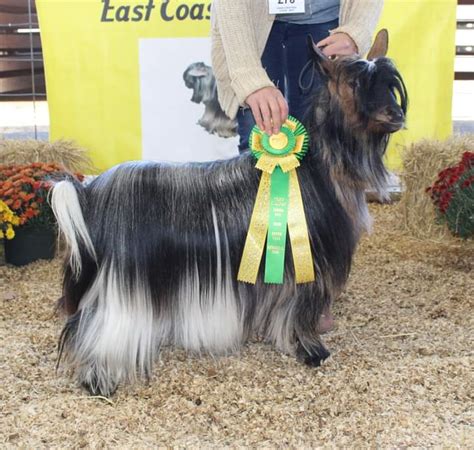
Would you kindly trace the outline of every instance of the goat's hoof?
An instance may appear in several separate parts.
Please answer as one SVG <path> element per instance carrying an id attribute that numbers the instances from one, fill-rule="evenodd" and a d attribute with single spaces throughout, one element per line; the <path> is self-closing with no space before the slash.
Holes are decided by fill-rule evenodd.
<path id="1" fill-rule="evenodd" d="M 299 342 L 298 344 L 296 354 L 297 359 L 302 362 L 306 365 L 310 367 L 320 367 L 322 362 L 330 356 L 330 352 L 322 345 L 315 347 L 309 353 Z"/>

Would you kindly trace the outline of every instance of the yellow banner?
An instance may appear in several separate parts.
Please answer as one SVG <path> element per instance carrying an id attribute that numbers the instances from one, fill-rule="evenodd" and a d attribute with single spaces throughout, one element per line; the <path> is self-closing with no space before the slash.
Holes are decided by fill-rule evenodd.
<path id="1" fill-rule="evenodd" d="M 407 130 L 396 133 L 390 144 L 388 155 L 388 166 L 393 170 L 399 170 L 401 166 L 401 149 L 406 145 L 424 138 L 444 139 L 452 133 L 452 102 L 454 75 L 456 17 L 457 0 L 386 0 L 379 28 L 388 28 L 390 34 L 389 57 L 394 59 L 406 83 L 409 97 Z"/>
<path id="2" fill-rule="evenodd" d="M 52 140 L 63 138 L 73 139 L 90 151 L 94 162 L 100 169 L 106 169 L 120 162 L 142 158 L 142 129 L 139 56 L 139 38 L 204 38 L 209 35 L 210 23 L 210 1 L 194 2 L 173 1 L 166 3 L 150 0 L 37 0 L 45 62 L 50 116 L 50 135 Z"/>
<path id="3" fill-rule="evenodd" d="M 159 143 L 165 137 L 156 130 L 167 127 L 164 116 L 184 118 L 174 131 L 183 136 L 189 134 L 188 141 L 178 145 L 184 151 L 176 157 L 180 160 L 196 160 L 214 155 L 202 153 L 203 149 L 214 148 L 216 157 L 224 156 L 220 148 L 233 148 L 236 140 L 217 138 L 227 132 L 211 130 L 206 122 L 204 106 L 189 102 L 185 107 L 174 105 L 172 101 L 162 106 L 162 92 L 190 99 L 189 81 L 184 86 L 183 73 L 188 66 L 188 74 L 204 69 L 210 60 L 199 53 L 208 40 L 210 25 L 210 1 L 104 0 L 37 0 L 45 61 L 51 125 L 51 139 L 73 139 L 90 150 L 93 160 L 102 170 L 122 161 L 160 156 Z M 408 130 L 398 134 L 389 153 L 390 168 L 399 168 L 399 146 L 425 137 L 444 137 L 451 133 L 451 105 L 454 62 L 455 0 L 386 0 L 381 26 L 389 29 L 391 38 L 389 56 L 395 59 L 406 81 L 410 97 Z M 197 121 L 208 130 L 207 137 L 194 136 Z M 165 74 L 168 66 L 177 72 L 171 82 Z M 151 89 L 154 72 L 157 76 L 156 92 Z M 175 94 L 175 83 L 181 91 Z"/>

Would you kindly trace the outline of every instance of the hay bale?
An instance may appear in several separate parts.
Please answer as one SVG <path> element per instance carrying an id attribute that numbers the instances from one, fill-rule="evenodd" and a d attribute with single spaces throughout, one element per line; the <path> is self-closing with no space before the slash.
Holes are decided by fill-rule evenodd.
<path id="1" fill-rule="evenodd" d="M 68 170 L 85 174 L 93 174 L 98 172 L 89 157 L 86 150 L 69 141 L 62 140 L 51 142 L 32 140 L 0 140 L 0 164 L 26 164 L 34 162 L 43 162 L 47 163 L 54 162 L 64 166 Z"/>
<path id="2" fill-rule="evenodd" d="M 429 140 L 423 140 L 408 147 L 403 154 L 403 164 L 404 170 L 401 175 L 404 191 L 398 206 L 397 211 L 401 228 L 413 236 L 422 239 L 441 240 L 454 239 L 445 225 L 436 225 L 436 216 L 433 204 L 429 196 L 426 192 L 426 188 L 433 184 L 441 170 L 459 162 L 463 153 L 467 151 L 474 152 L 474 133 L 451 137 L 445 141 Z"/>

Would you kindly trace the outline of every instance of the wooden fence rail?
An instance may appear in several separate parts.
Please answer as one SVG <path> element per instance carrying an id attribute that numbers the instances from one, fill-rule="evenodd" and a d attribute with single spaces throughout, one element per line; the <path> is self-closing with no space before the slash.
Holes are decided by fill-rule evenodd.
<path id="1" fill-rule="evenodd" d="M 470 58 L 473 62 L 470 66 L 474 65 L 474 12 L 472 17 L 460 19 L 458 19 L 457 24 L 457 30 L 464 31 L 470 31 L 473 37 L 472 42 L 470 42 L 466 45 L 456 45 L 456 55 L 462 57 L 466 57 Z M 474 80 L 474 69 L 469 71 L 455 71 L 455 80 Z M 458 5 L 469 6 L 474 6 L 474 0 L 458 0 Z"/>
<path id="2" fill-rule="evenodd" d="M 37 14 L 34 0 L 0 0 L 0 100 L 15 100 L 22 99 L 29 100 L 46 98 L 46 91 L 43 61 Z"/>

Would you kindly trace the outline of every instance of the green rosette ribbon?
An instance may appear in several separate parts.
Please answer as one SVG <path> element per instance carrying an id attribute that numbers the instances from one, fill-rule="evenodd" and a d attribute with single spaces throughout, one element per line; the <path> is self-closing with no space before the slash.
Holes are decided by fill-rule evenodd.
<path id="1" fill-rule="evenodd" d="M 308 151 L 309 137 L 303 125 L 290 115 L 278 134 L 269 136 L 256 126 L 252 130 L 250 138 L 250 148 L 257 160 L 256 168 L 263 171 L 248 231 L 238 275 L 239 281 L 255 284 L 266 243 L 264 283 L 282 284 L 284 280 L 285 256 L 287 234 L 289 235 L 293 257 L 296 283 L 314 282 L 315 274 L 306 218 L 296 169 L 300 166 L 300 162 Z"/>

